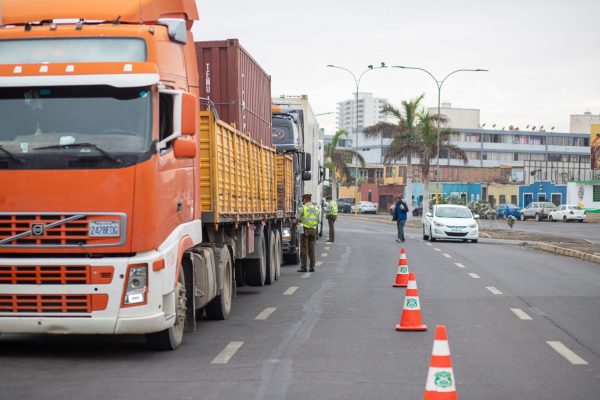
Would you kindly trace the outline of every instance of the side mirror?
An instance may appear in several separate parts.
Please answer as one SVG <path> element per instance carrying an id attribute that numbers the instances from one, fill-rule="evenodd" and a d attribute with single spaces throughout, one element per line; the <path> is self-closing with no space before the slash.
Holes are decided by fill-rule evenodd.
<path id="1" fill-rule="evenodd" d="M 479 219 L 480 217 L 480 215 L 478 214 L 474 214 L 473 217 L 475 219 Z"/>
<path id="2" fill-rule="evenodd" d="M 193 158 L 196 156 L 197 150 L 196 142 L 193 140 L 189 140 L 180 138 L 176 138 L 173 143 L 173 150 L 175 158 Z"/>
<path id="3" fill-rule="evenodd" d="M 181 100 L 182 101 L 181 108 L 182 115 L 181 118 L 181 133 L 184 135 L 195 135 L 198 124 L 198 110 L 199 110 L 196 96 L 191 93 L 183 92 Z"/>
<path id="4" fill-rule="evenodd" d="M 310 153 L 305 153 L 304 167 L 304 171 L 311 171 L 312 162 L 311 155 Z"/>
<path id="5" fill-rule="evenodd" d="M 428 217 L 432 217 L 432 213 L 431 212 L 427 212 L 425 215 Z"/>
<path id="6" fill-rule="evenodd" d="M 308 181 L 312 179 L 312 177 L 311 173 L 307 171 L 303 171 L 302 176 L 302 180 L 304 181 Z"/>

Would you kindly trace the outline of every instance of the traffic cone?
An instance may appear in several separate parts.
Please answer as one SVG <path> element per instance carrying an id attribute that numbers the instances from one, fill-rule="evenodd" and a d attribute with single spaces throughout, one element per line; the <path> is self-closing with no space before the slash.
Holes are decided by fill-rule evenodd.
<path id="1" fill-rule="evenodd" d="M 414 272 L 409 272 L 409 280 L 405 297 L 403 311 L 401 317 L 400 322 L 396 327 L 396 331 L 424 331 L 428 328 L 422 322 L 420 305 L 417 286 Z"/>
<path id="2" fill-rule="evenodd" d="M 402 247 L 397 269 L 396 280 L 393 287 L 407 287 L 408 282 L 409 274 L 406 256 L 406 251 Z"/>
<path id="3" fill-rule="evenodd" d="M 445 325 L 437 325 L 431 360 L 427 378 L 426 387 L 424 395 L 424 400 L 457 400 L 457 395 L 455 381 L 455 377 L 453 373 L 452 365 L 446 329 Z"/>

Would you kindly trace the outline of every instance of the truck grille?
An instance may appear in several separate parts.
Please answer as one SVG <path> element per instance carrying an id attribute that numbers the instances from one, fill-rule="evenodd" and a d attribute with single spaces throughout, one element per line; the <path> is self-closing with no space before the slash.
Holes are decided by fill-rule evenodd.
<path id="1" fill-rule="evenodd" d="M 60 313 L 64 314 L 73 313 L 89 313 L 106 309 L 108 299 L 108 295 L 104 294 L 62 295 L 35 295 L 13 294 L 2 294 L 0 297 L 0 313 Z"/>
<path id="2" fill-rule="evenodd" d="M 0 247 L 7 248 L 34 248 L 38 247 L 53 248 L 68 248 L 118 246 L 125 244 L 126 220 L 126 215 L 121 213 L 45 213 L 41 214 L 27 213 L 0 213 Z M 120 237 L 90 237 L 88 228 L 91 221 L 119 221 Z"/>
<path id="3" fill-rule="evenodd" d="M 66 285 L 83 284 L 111 284 L 114 270 L 112 267 L 93 267 L 85 265 L 63 265 L 51 266 L 35 265 L 31 266 L 13 265 L 0 265 L 0 284 L 10 284 L 14 285 L 25 284 L 45 285 L 46 284 Z"/>

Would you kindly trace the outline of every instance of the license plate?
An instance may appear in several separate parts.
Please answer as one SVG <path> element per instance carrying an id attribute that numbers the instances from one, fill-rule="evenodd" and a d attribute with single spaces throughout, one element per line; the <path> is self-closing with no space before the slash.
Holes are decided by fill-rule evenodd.
<path id="1" fill-rule="evenodd" d="M 120 237 L 120 225 L 119 221 L 90 221 L 88 227 L 88 233 L 90 237 Z"/>

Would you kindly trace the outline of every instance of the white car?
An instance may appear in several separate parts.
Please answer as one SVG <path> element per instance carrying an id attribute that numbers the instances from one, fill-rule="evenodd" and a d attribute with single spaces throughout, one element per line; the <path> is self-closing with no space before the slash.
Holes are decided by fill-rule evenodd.
<path id="1" fill-rule="evenodd" d="M 365 213 L 369 213 L 376 214 L 377 212 L 377 204 L 367 201 L 360 201 L 358 204 L 358 213 L 362 214 Z M 351 208 L 351 212 L 355 214 L 355 207 L 354 204 Z"/>
<path id="2" fill-rule="evenodd" d="M 432 211 L 425 214 L 423 218 L 423 240 L 435 241 L 438 239 L 457 239 L 465 241 L 469 240 L 473 243 L 477 243 L 479 236 L 478 225 L 475 219 L 479 218 L 479 215 L 473 215 L 469 209 L 464 206 L 447 204 L 443 205 L 433 206 Z"/>
<path id="3" fill-rule="evenodd" d="M 585 216 L 585 211 L 579 207 L 575 205 L 561 205 L 555 210 L 549 213 L 548 220 L 551 221 L 556 221 L 561 220 L 567 222 L 570 220 L 576 220 L 580 222 L 584 222 Z"/>

